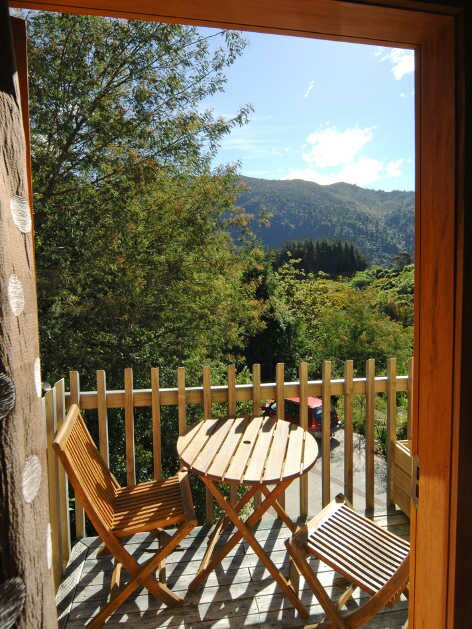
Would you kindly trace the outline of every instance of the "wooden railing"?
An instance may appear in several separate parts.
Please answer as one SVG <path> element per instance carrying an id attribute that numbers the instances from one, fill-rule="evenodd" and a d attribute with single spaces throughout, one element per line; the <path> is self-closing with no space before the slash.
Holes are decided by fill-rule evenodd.
<path id="1" fill-rule="evenodd" d="M 158 479 L 162 477 L 162 448 L 161 431 L 161 407 L 167 406 L 177 407 L 178 433 L 185 434 L 187 427 L 187 405 L 201 405 L 204 419 L 212 416 L 212 404 L 225 403 L 228 416 L 233 416 L 238 412 L 237 405 L 242 402 L 248 403 L 253 415 L 260 415 L 262 400 L 276 399 L 279 416 L 283 418 L 285 397 L 300 397 L 300 422 L 303 428 L 308 428 L 307 396 L 316 396 L 326 400 L 336 396 L 343 400 L 344 458 L 344 493 L 352 501 L 354 488 L 353 473 L 353 395 L 365 396 L 365 508 L 368 513 L 374 510 L 375 401 L 378 394 L 386 394 L 387 493 L 385 505 L 393 505 L 393 453 L 396 440 L 397 408 L 397 392 L 408 393 L 408 426 L 411 425 L 413 365 L 411 360 L 408 375 L 397 375 L 396 359 L 388 360 L 386 376 L 375 376 L 375 361 L 371 359 L 366 362 L 366 377 L 354 378 L 353 361 L 345 361 L 343 378 L 332 378 L 331 362 L 327 361 L 323 363 L 321 380 L 308 381 L 308 363 L 301 363 L 297 382 L 285 382 L 284 364 L 276 365 L 276 383 L 261 383 L 260 365 L 253 365 L 252 382 L 248 384 L 236 384 L 236 368 L 231 364 L 227 370 L 227 385 L 212 385 L 210 367 L 203 367 L 201 387 L 186 387 L 186 370 L 181 366 L 177 371 L 177 388 L 160 388 L 158 368 L 150 369 L 150 389 L 133 389 L 133 369 L 124 369 L 124 389 L 107 391 L 105 371 L 96 371 L 96 391 L 81 391 L 78 371 L 70 372 L 70 388 L 66 391 L 64 378 L 45 394 L 43 401 L 47 433 L 50 514 L 51 522 L 54 572 L 57 586 L 60 581 L 71 552 L 70 507 L 75 510 L 75 538 L 85 536 L 85 521 L 83 509 L 77 501 L 70 501 L 68 484 L 64 471 L 52 451 L 52 441 L 55 433 L 64 421 L 67 410 L 72 403 L 77 403 L 83 411 L 97 410 L 99 450 L 109 465 L 109 447 L 110 409 L 124 409 L 126 473 L 127 484 L 136 483 L 136 469 L 134 431 L 135 408 L 149 408 L 152 431 L 153 475 Z M 324 403 L 323 407 L 321 453 L 322 506 L 330 502 L 330 421 L 331 405 Z M 305 518 L 308 514 L 309 480 L 306 474 L 300 481 L 299 515 Z M 211 519 L 213 512 L 213 501 L 207 493 L 206 506 L 207 519 Z"/>

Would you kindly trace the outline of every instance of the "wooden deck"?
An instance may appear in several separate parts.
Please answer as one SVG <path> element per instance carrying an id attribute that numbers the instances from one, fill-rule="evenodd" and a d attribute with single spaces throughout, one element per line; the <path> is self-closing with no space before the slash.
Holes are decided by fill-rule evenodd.
<path id="1" fill-rule="evenodd" d="M 139 590 L 111 617 L 106 626 L 138 626 L 143 629 L 163 627 L 239 627 L 244 626 L 267 627 L 298 627 L 320 620 L 322 616 L 319 604 L 302 581 L 302 599 L 309 609 L 310 615 L 308 622 L 303 623 L 276 587 L 272 579 L 246 542 L 237 545 L 216 571 L 210 575 L 205 586 L 195 593 L 186 594 L 189 583 L 193 579 L 205 550 L 209 531 L 208 527 L 197 527 L 184 541 L 167 562 L 167 580 L 170 587 L 184 599 L 183 605 L 170 610 L 147 594 L 147 590 Z M 96 537 L 82 538 L 73 548 L 65 577 L 58 591 L 57 600 L 61 628 L 71 629 L 81 627 L 95 614 L 107 596 L 112 564 L 111 559 L 95 557 L 101 542 Z M 284 541 L 289 535 L 288 529 L 277 520 L 266 519 L 256 528 L 256 536 L 277 566 L 286 572 L 288 565 Z M 395 608 L 385 610 L 366 626 L 372 629 L 398 629 L 406 627 L 408 612 L 408 602 L 402 599 Z M 376 515 L 375 520 L 393 532 L 405 538 L 409 536 L 409 521 L 402 512 L 386 515 Z M 155 547 L 156 541 L 146 534 L 139 534 L 129 539 L 126 547 L 139 562 L 149 558 L 148 550 Z M 323 563 L 317 568 L 323 584 L 331 584 L 335 592 L 339 590 L 339 577 Z M 228 537 L 222 536 L 219 543 L 224 542 Z"/>

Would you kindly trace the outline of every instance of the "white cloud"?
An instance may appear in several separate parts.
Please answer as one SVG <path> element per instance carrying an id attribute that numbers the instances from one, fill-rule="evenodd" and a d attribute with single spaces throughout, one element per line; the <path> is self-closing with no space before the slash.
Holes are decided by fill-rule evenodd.
<path id="1" fill-rule="evenodd" d="M 312 80 L 311 80 L 308 85 L 304 94 L 304 99 L 307 99 L 311 92 L 315 86 L 315 82 Z"/>
<path id="2" fill-rule="evenodd" d="M 329 127 L 309 134 L 306 141 L 309 149 L 304 152 L 303 159 L 311 166 L 322 168 L 334 167 L 352 162 L 356 156 L 366 144 L 372 140 L 373 134 L 372 128 L 363 128 L 355 127 L 339 131 L 334 127 Z"/>
<path id="3" fill-rule="evenodd" d="M 285 179 L 301 179 L 309 181 L 313 181 L 322 185 L 328 185 L 333 183 L 342 182 L 364 186 L 372 183 L 379 179 L 382 173 L 384 166 L 382 162 L 374 159 L 364 158 L 360 158 L 352 162 L 335 171 L 329 172 L 321 172 L 312 168 L 291 171 Z"/>
<path id="4" fill-rule="evenodd" d="M 377 47 L 374 54 L 378 57 L 381 62 L 388 61 L 391 65 L 391 70 L 396 80 L 401 80 L 406 75 L 413 73 L 415 68 L 414 50 L 410 50 L 395 48 L 389 48 Z"/>
<path id="5" fill-rule="evenodd" d="M 293 170 L 284 178 L 289 179 L 301 179 L 316 182 L 323 185 L 327 185 L 338 182 L 344 182 L 364 186 L 369 185 L 383 177 L 390 178 L 401 177 L 403 159 L 386 162 L 364 156 L 360 154 L 362 150 L 373 138 L 373 128 L 369 127 L 365 128 L 354 127 L 340 131 L 333 127 L 328 127 L 310 134 L 302 156 L 307 165 L 306 168 Z"/>
<path id="6" fill-rule="evenodd" d="M 400 177 L 402 173 L 402 167 L 403 159 L 394 160 L 387 163 L 385 167 L 385 173 L 387 177 Z"/>

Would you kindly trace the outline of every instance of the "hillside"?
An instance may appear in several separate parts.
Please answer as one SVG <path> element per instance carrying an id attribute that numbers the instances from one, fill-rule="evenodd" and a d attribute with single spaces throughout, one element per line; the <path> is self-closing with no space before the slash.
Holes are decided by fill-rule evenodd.
<path id="1" fill-rule="evenodd" d="M 305 239 L 338 239 L 350 242 L 358 247 L 370 263 L 389 264 L 393 257 L 404 250 L 413 255 L 414 241 L 414 192 L 395 191 L 389 192 L 370 190 L 344 183 L 338 183 L 325 186 L 301 180 L 269 180 L 241 177 L 248 189 L 240 194 L 238 202 L 257 217 L 262 206 L 272 214 L 270 227 L 256 227 L 256 234 L 267 247 L 278 248 L 288 240 Z"/>

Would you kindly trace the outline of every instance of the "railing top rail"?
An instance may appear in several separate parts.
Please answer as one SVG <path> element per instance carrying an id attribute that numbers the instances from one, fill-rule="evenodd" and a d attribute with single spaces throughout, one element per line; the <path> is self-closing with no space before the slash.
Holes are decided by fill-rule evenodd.
<path id="1" fill-rule="evenodd" d="M 133 389 L 133 406 L 138 407 L 147 407 L 152 405 L 152 388 Z M 106 403 L 108 408 L 124 408 L 126 394 L 124 389 L 106 391 Z M 179 388 L 159 388 L 160 404 L 164 406 L 174 406 L 178 404 Z M 185 387 L 186 404 L 203 404 L 204 390 L 203 385 L 193 387 Z M 84 409 L 97 409 L 98 399 L 97 391 L 81 391 L 79 405 Z M 244 383 L 235 385 L 236 401 L 252 401 L 253 383 Z M 210 385 L 210 390 L 212 402 L 228 402 L 228 385 Z M 260 384 L 261 399 L 275 398 L 277 391 L 277 385 L 273 382 Z M 307 389 L 307 395 L 322 396 L 323 380 L 308 380 Z M 345 381 L 343 377 L 330 380 L 331 395 L 343 396 Z M 284 396 L 299 396 L 300 381 L 289 381 L 284 383 Z M 364 394 L 366 390 L 366 377 L 353 378 L 352 394 Z M 374 380 L 375 389 L 376 393 L 386 393 L 388 380 L 387 376 L 377 376 Z M 397 392 L 408 391 L 408 375 L 400 375 L 395 378 Z M 66 392 L 66 402 L 69 403 L 69 394 Z"/>

